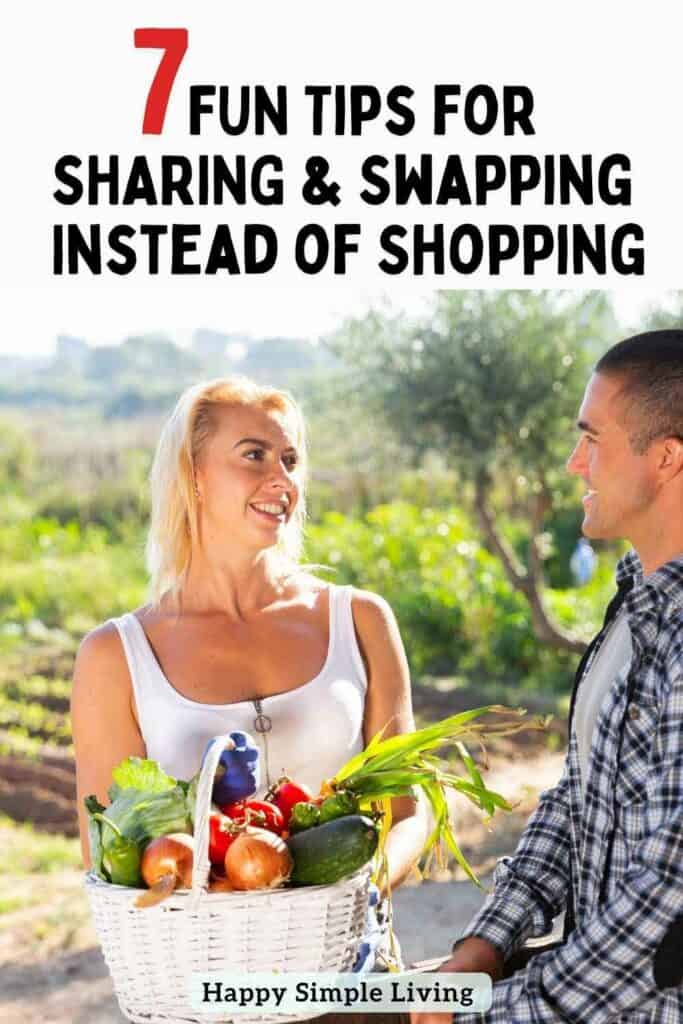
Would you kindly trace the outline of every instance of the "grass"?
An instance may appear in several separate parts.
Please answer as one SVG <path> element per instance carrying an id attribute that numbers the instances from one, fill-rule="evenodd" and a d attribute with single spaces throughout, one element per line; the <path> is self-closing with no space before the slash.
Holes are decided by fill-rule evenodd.
<path id="1" fill-rule="evenodd" d="M 96 942 L 88 906 L 82 883 L 82 867 L 79 841 L 55 835 L 41 834 L 29 825 L 17 824 L 4 815 L 0 815 L 0 964 L 25 962 L 32 964 L 61 952 L 90 948 Z"/>
<path id="2" fill-rule="evenodd" d="M 68 870 L 81 869 L 81 855 L 79 839 L 41 833 L 28 824 L 18 824 L 5 815 L 0 815 L 0 879 L 9 876 L 41 875 Z M 4 899 L 9 899 L 6 893 Z"/>

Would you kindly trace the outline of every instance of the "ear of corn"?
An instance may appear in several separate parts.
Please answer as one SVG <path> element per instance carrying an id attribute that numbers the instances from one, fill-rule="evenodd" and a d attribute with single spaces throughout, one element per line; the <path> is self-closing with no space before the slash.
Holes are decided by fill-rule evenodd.
<path id="1" fill-rule="evenodd" d="M 379 847 L 380 872 L 387 870 L 384 848 L 391 824 L 390 798 L 414 794 L 417 786 L 424 793 L 431 807 L 435 824 L 422 852 L 429 858 L 443 859 L 444 851 L 449 852 L 471 880 L 480 885 L 459 846 L 450 821 L 446 792 L 447 787 L 460 792 L 490 817 L 499 809 L 510 811 L 512 807 L 505 798 L 487 787 L 476 763 L 469 753 L 463 741 L 470 738 L 482 744 L 485 737 L 508 735 L 523 729 L 545 728 L 549 718 L 519 721 L 525 714 L 524 709 L 512 709 L 497 705 L 490 705 L 457 714 L 412 733 L 383 738 L 386 727 L 374 736 L 363 751 L 349 760 L 328 784 L 332 790 L 349 790 L 365 804 L 371 802 L 381 805 L 384 811 Z M 462 777 L 446 769 L 432 752 L 445 746 L 453 746 L 466 772 Z M 475 720 L 491 713 L 499 718 L 484 724 Z"/>

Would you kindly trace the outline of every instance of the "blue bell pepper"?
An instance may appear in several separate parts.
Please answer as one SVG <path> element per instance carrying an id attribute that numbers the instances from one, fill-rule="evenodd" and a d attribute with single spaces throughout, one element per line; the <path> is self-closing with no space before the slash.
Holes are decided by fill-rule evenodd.
<path id="1" fill-rule="evenodd" d="M 251 736 L 243 731 L 236 731 L 229 734 L 235 745 L 234 749 L 223 749 L 216 771 L 212 793 L 213 802 L 220 806 L 233 803 L 253 795 L 260 785 L 259 751 Z M 204 754 L 204 759 L 216 739 L 210 741 Z"/>

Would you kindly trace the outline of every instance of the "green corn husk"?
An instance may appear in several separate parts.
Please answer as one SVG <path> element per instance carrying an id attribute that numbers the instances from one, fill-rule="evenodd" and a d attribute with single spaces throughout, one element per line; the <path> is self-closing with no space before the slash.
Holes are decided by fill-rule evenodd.
<path id="1" fill-rule="evenodd" d="M 380 799 L 384 797 L 392 797 L 410 794 L 414 785 L 422 786 L 433 780 L 434 770 L 421 770 L 418 766 L 410 768 L 369 772 L 365 774 L 359 773 L 345 782 L 342 791 L 349 790 L 355 795 L 368 799 Z"/>
<path id="2" fill-rule="evenodd" d="M 482 745 L 485 737 L 509 735 L 522 730 L 546 728 L 549 717 L 518 721 L 526 714 L 525 709 L 512 709 L 499 705 L 490 705 L 457 714 L 415 732 L 382 739 L 384 729 L 372 738 L 365 750 L 350 759 L 327 785 L 330 791 L 349 791 L 364 803 L 378 803 L 383 809 L 386 823 L 390 798 L 409 795 L 414 796 L 417 789 L 423 792 L 432 810 L 435 824 L 423 850 L 430 862 L 434 857 L 442 863 L 445 853 L 450 853 L 471 880 L 482 887 L 459 847 L 449 817 L 446 789 L 450 788 L 463 794 L 490 818 L 497 809 L 509 811 L 513 808 L 504 797 L 487 787 L 477 765 L 464 744 L 463 739 L 474 739 Z M 467 774 L 460 776 L 446 770 L 438 758 L 429 752 L 448 745 L 454 748 Z M 378 855 L 381 876 L 386 870 L 384 846 L 390 828 L 382 827 Z M 495 714 L 502 720 L 484 723 L 475 720 L 487 714 Z"/>

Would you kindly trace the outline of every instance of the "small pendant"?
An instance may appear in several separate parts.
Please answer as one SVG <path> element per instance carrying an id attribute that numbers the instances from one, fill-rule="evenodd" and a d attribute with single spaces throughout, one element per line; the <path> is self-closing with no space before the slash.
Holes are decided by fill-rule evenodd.
<path id="1" fill-rule="evenodd" d="M 261 699 L 257 699 L 253 702 L 257 715 L 254 721 L 254 727 L 258 733 L 264 734 L 272 730 L 272 723 L 271 718 L 263 713 Z"/>
<path id="2" fill-rule="evenodd" d="M 272 723 L 270 717 L 260 712 L 254 720 L 254 726 L 257 732 L 264 734 L 272 730 Z"/>

